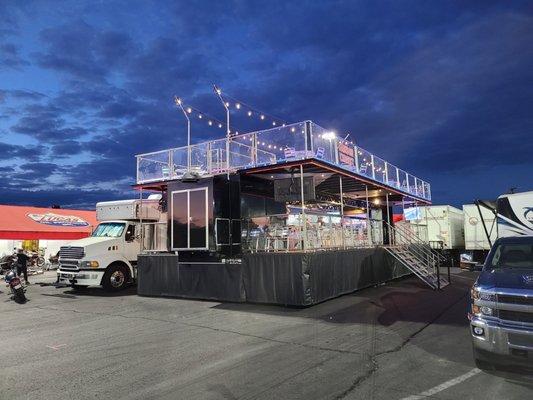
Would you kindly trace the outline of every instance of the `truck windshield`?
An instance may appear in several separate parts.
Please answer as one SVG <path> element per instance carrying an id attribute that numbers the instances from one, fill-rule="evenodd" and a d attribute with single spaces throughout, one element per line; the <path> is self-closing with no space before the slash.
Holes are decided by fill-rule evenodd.
<path id="1" fill-rule="evenodd" d="M 496 248 L 490 261 L 491 268 L 524 268 L 533 269 L 533 240 L 532 243 L 516 243 L 501 244 Z"/>
<path id="2" fill-rule="evenodd" d="M 97 227 L 92 234 L 93 237 L 120 237 L 124 231 L 125 225 L 124 223 L 100 223 Z"/>

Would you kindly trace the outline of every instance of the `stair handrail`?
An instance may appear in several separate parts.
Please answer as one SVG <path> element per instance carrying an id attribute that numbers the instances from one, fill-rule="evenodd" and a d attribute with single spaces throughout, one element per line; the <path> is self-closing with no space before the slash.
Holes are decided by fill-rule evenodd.
<path id="1" fill-rule="evenodd" d="M 408 242 L 402 244 L 406 245 L 406 250 L 411 253 L 415 253 L 414 255 L 423 260 L 427 265 L 435 271 L 438 266 L 438 259 L 434 253 L 427 248 L 427 246 L 423 246 L 419 243 L 413 243 L 410 237 L 406 235 L 402 230 L 397 229 L 389 223 L 385 222 L 390 232 L 394 233 L 392 236 L 393 244 L 397 244 L 396 241 L 396 237 L 395 233 L 398 232 L 400 237 L 407 239 Z M 414 247 L 414 251 L 412 250 Z"/>
<path id="2" fill-rule="evenodd" d="M 415 233 L 408 229 L 400 225 L 396 225 L 391 227 L 396 231 L 400 231 L 400 233 L 403 233 L 410 238 L 414 239 L 417 242 L 425 247 L 426 247 L 442 262 L 447 262 L 446 257 L 445 257 L 440 253 L 434 249 L 426 242 L 422 239 Z M 391 224 L 386 223 L 389 225 Z"/>

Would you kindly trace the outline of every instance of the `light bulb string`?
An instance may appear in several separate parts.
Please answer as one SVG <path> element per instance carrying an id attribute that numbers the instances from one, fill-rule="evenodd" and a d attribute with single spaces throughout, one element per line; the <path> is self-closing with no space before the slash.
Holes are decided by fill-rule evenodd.
<path id="1" fill-rule="evenodd" d="M 250 118 L 253 114 L 257 116 L 262 120 L 268 120 L 275 126 L 281 126 L 288 125 L 288 122 L 280 118 L 269 113 L 264 112 L 258 109 L 251 105 L 225 93 L 226 92 L 221 92 L 220 94 L 223 99 L 226 103 L 226 107 L 233 109 L 241 110 L 243 108 L 248 109 L 247 114 Z M 226 100 L 230 100 L 235 104 L 232 104 Z"/>
<path id="2" fill-rule="evenodd" d="M 191 116 L 195 115 L 199 119 L 205 120 L 207 125 L 216 127 L 220 129 L 225 129 L 226 123 L 214 117 L 209 114 L 204 112 L 193 106 L 188 103 L 184 103 L 181 99 L 183 108 L 187 114 Z M 235 127 L 231 126 L 229 128 L 232 135 L 238 134 L 238 130 Z"/>

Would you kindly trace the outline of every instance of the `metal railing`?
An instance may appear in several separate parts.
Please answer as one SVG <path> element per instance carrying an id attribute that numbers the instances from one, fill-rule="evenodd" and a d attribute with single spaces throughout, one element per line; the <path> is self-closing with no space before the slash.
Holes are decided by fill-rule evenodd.
<path id="1" fill-rule="evenodd" d="M 304 251 L 314 251 L 368 247 L 383 245 L 382 221 L 370 220 L 370 226 L 347 226 L 335 225 L 329 226 L 309 225 L 304 229 L 302 225 L 288 226 L 275 226 L 264 229 L 253 229 L 244 234 L 241 240 L 244 251 L 255 252 L 281 252 Z"/>
<path id="2" fill-rule="evenodd" d="M 394 226 L 386 222 L 387 229 L 392 243 L 386 248 L 391 254 L 405 265 L 416 275 L 434 289 L 440 289 L 450 283 L 450 272 L 448 266 L 448 279 L 444 279 L 441 275 L 440 270 L 441 263 L 445 262 L 446 258 L 415 234 L 407 228 L 400 225 Z"/>
<path id="3" fill-rule="evenodd" d="M 339 138 L 332 132 L 310 121 L 305 121 L 279 127 L 229 137 L 229 161 L 226 152 L 226 138 L 201 143 L 193 145 L 137 155 L 137 184 L 177 179 L 187 171 L 188 159 L 190 152 L 192 170 L 202 176 L 206 176 L 296 160 L 309 159 L 316 159 L 332 164 L 376 182 L 425 200 L 431 200 L 431 188 L 429 184 L 362 148 Z"/>

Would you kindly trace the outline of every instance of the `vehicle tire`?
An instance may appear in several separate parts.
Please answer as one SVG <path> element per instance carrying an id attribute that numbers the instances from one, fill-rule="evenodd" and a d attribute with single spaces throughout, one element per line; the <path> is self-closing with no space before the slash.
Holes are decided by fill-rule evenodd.
<path id="1" fill-rule="evenodd" d="M 127 285 L 130 279 L 130 275 L 129 270 L 125 265 L 116 263 L 118 264 L 112 264 L 109 266 L 107 268 L 102 281 L 102 285 L 105 290 L 115 292 L 124 289 Z"/>
<path id="2" fill-rule="evenodd" d="M 15 289 L 14 298 L 15 302 L 21 304 L 26 302 L 27 301 L 26 297 L 22 288 L 18 288 L 20 289 Z"/>

